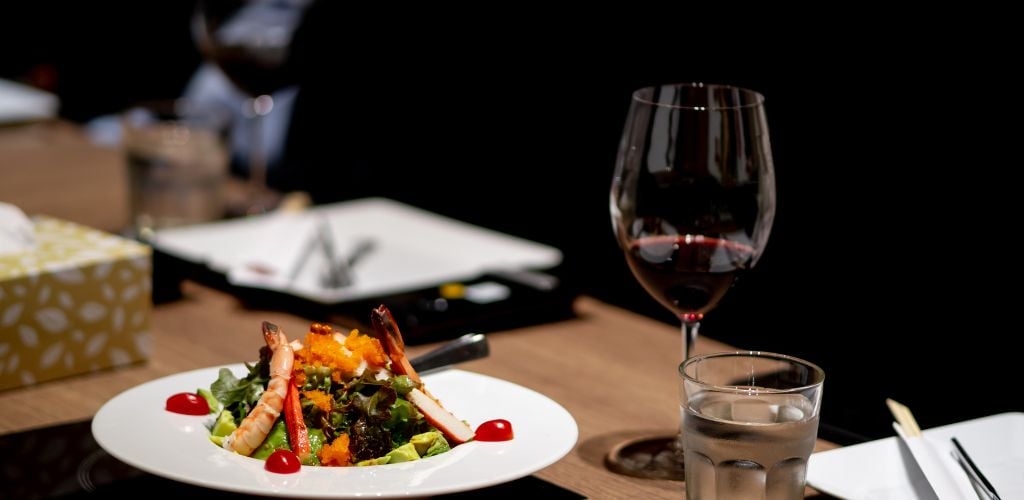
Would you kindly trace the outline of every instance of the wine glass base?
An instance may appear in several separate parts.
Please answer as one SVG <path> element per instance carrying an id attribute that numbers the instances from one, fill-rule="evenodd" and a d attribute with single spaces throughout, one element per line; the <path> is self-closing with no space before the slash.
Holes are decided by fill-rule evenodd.
<path id="1" fill-rule="evenodd" d="M 684 480 L 684 468 L 682 460 L 677 454 L 677 436 L 640 437 L 623 443 L 613 448 L 605 458 L 606 467 L 616 473 L 641 478 L 675 480 L 680 481 Z"/>

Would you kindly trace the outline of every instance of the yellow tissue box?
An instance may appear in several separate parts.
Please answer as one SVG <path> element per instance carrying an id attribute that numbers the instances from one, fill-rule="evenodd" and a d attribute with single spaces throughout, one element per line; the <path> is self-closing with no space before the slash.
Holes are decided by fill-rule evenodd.
<path id="1" fill-rule="evenodd" d="M 33 217 L 37 244 L 33 251 L 0 255 L 0 390 L 32 384 L 61 377 L 142 361 L 148 358 L 151 344 L 149 333 L 150 327 L 152 272 L 151 249 L 146 245 L 80 225 L 44 216 Z"/>

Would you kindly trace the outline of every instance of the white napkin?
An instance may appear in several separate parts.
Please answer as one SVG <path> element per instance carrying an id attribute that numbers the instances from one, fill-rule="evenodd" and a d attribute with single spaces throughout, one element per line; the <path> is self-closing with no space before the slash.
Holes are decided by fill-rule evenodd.
<path id="1" fill-rule="evenodd" d="M 36 242 L 34 225 L 18 207 L 7 203 L 0 202 L 0 256 L 15 253 L 30 251 L 36 249 Z"/>
<path id="2" fill-rule="evenodd" d="M 952 454 L 952 444 L 948 440 L 944 443 L 934 441 L 925 436 L 908 436 L 900 425 L 894 422 L 893 426 L 899 436 L 912 453 L 917 464 L 927 479 L 929 484 L 939 500 L 971 500 L 978 497 L 974 489 L 964 471 L 956 462 Z"/>

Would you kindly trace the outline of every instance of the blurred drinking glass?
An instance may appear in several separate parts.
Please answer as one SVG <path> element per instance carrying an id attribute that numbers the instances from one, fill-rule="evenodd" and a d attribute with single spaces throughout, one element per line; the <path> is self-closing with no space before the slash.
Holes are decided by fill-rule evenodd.
<path id="1" fill-rule="evenodd" d="M 128 170 L 131 216 L 129 232 L 131 236 L 144 240 L 150 239 L 156 229 L 204 222 L 221 218 L 224 214 L 224 189 L 228 171 L 228 154 L 218 131 L 217 119 L 183 100 L 150 103 L 133 108 L 121 115 L 124 134 L 123 144 Z"/>

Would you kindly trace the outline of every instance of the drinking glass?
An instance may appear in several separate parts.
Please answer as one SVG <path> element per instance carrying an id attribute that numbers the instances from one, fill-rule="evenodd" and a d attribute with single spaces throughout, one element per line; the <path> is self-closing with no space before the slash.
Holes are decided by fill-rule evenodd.
<path id="1" fill-rule="evenodd" d="M 648 293 L 678 317 L 682 325 L 682 360 L 689 358 L 703 315 L 715 307 L 740 273 L 755 266 L 767 243 L 775 211 L 774 173 L 762 94 L 733 86 L 690 83 L 658 85 L 637 90 L 633 95 L 622 136 L 610 196 L 610 209 L 613 230 L 631 271 Z M 609 467 L 618 472 L 640 477 L 684 479 L 679 435 L 637 440 L 615 448 L 607 459 Z"/>
<path id="2" fill-rule="evenodd" d="M 742 498 L 762 498 L 775 500 L 800 499 L 804 497 L 807 462 L 815 446 L 824 378 L 824 372 L 812 363 L 786 355 L 762 352 L 726 352 L 692 357 L 678 367 L 682 380 L 682 404 L 687 498 L 695 500 Z"/>
<path id="3" fill-rule="evenodd" d="M 274 110 L 273 93 L 297 82 L 290 52 L 294 36 L 312 0 L 199 0 L 193 18 L 193 36 L 202 55 L 217 65 L 234 85 L 248 96 L 240 113 L 250 121 L 248 147 L 248 162 L 249 178 L 246 213 L 260 213 L 275 208 L 280 198 L 267 187 L 266 181 L 268 165 L 263 140 L 263 118 Z"/>

